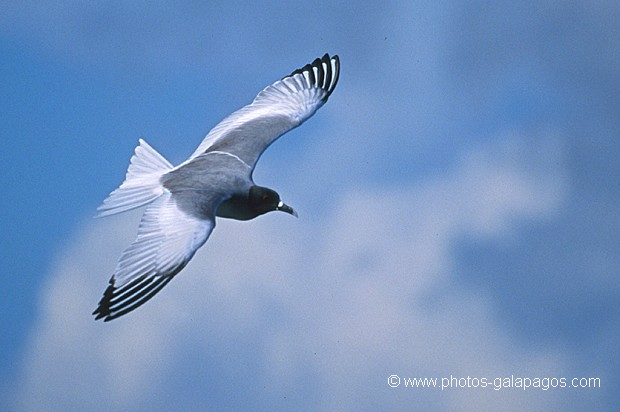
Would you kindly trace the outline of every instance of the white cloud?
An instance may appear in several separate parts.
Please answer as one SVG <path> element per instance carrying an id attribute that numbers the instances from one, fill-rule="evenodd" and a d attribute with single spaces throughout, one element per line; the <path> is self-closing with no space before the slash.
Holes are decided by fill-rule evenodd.
<path id="1" fill-rule="evenodd" d="M 504 242 L 522 219 L 539 219 L 554 214 L 563 200 L 565 184 L 555 138 L 542 139 L 537 162 L 530 146 L 510 137 L 496 146 L 466 155 L 453 171 L 419 184 L 371 189 L 360 186 L 335 197 L 336 209 L 312 222 L 272 213 L 253 222 L 220 221 L 210 240 L 189 266 L 160 295 L 127 317 L 108 323 L 94 322 L 90 315 L 122 248 L 132 240 L 139 214 L 133 214 L 89 222 L 62 254 L 42 295 L 41 311 L 24 358 L 23 373 L 16 387 L 21 410 L 132 409 L 175 407 L 174 396 L 166 393 L 179 379 L 190 388 L 194 408 L 230 405 L 231 398 L 209 392 L 209 386 L 226 387 L 238 403 L 249 405 L 286 405 L 284 398 L 300 397 L 310 409 L 356 409 L 375 405 L 402 406 L 417 402 L 441 409 L 479 409 L 506 405 L 547 408 L 565 405 L 566 392 L 468 389 L 445 391 L 387 387 L 387 377 L 393 373 L 408 376 L 566 376 L 572 368 L 562 347 L 529 347 L 512 341 L 509 333 L 495 317 L 493 304 L 480 291 L 460 289 L 453 280 L 457 262 L 450 251 L 456 236 L 489 237 Z M 192 370 L 191 365 L 204 366 L 225 375 L 214 381 L 210 371 L 203 371 L 204 384 L 177 377 Z M 256 376 L 242 380 L 254 384 L 255 391 L 235 387 L 233 374 L 245 369 Z M 255 359 L 250 367 L 243 363 Z"/>

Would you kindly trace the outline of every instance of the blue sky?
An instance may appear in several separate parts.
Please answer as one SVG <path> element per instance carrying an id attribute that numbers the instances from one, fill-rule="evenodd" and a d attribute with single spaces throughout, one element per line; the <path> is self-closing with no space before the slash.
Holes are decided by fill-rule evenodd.
<path id="1" fill-rule="evenodd" d="M 504 408 L 612 410 L 618 403 L 620 311 L 620 213 L 620 71 L 620 7 L 614 2 L 367 2 L 357 6 L 322 1 L 295 5 L 280 2 L 204 4 L 200 2 L 17 2 L 0 10 L 2 174 L 3 290 L 0 377 L 0 404 L 3 410 L 228 410 L 237 408 L 327 410 L 394 409 L 419 404 L 430 410 Z M 300 214 L 299 220 L 277 213 L 248 222 L 221 221 L 191 264 L 152 301 L 127 317 L 103 325 L 90 317 L 122 250 L 134 237 L 141 212 L 92 220 L 96 207 L 122 180 L 133 149 L 141 136 L 173 163 L 184 161 L 218 120 L 251 101 L 260 89 L 326 52 L 341 55 L 341 80 L 329 102 L 309 121 L 274 144 L 257 164 L 256 183 L 276 189 Z M 393 373 L 405 377 L 599 377 L 603 385 L 596 389 L 515 390 L 389 388 L 386 378 Z"/>

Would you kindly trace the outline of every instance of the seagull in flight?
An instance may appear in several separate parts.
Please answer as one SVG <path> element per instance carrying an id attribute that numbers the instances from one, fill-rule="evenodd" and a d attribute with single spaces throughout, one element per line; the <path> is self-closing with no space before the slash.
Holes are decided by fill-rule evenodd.
<path id="1" fill-rule="evenodd" d="M 248 220 L 272 211 L 281 211 L 297 216 L 296 212 L 282 201 L 276 191 L 255 184 L 252 177 L 254 168 L 261 155 L 271 143 L 284 134 L 302 124 L 327 102 L 338 82 L 340 67 L 339 57 L 326 54 L 262 90 L 251 103 L 225 118 L 210 131 L 189 159 L 175 167 L 141 138 L 129 165 L 124 182 L 108 196 L 98 210 L 98 216 L 108 216 L 147 205 L 138 228 L 137 239 L 123 251 L 103 296 L 93 314 L 95 318 L 109 321 L 129 313 L 149 300 L 182 270 L 208 238 L 215 226 L 216 216 L 241 220 Z"/>

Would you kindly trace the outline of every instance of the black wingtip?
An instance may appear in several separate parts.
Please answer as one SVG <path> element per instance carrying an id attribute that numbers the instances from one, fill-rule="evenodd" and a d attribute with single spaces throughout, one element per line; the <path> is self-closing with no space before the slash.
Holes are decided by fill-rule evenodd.
<path id="1" fill-rule="evenodd" d="M 104 292 L 103 296 L 99 302 L 97 307 L 92 313 L 92 315 L 96 315 L 95 320 L 98 320 L 109 315 L 110 313 L 110 304 L 111 300 L 114 296 L 115 289 L 114 282 L 114 276 L 112 276 L 109 281 L 109 285 Z"/>
<path id="2" fill-rule="evenodd" d="M 114 276 L 110 280 L 110 284 L 106 289 L 101 300 L 92 315 L 95 315 L 95 320 L 103 319 L 104 323 L 117 318 L 132 311 L 148 301 L 168 283 L 172 279 L 174 275 L 152 277 L 142 276 L 118 288 L 115 285 Z"/>
<path id="3" fill-rule="evenodd" d="M 332 83 L 331 88 L 332 92 L 336 85 L 338 83 L 340 71 L 340 60 L 338 55 L 334 55 L 332 59 L 333 59 L 334 63 L 334 70 Z"/>
<path id="4" fill-rule="evenodd" d="M 317 58 L 311 63 L 307 64 L 301 68 L 294 71 L 288 76 L 284 77 L 290 77 L 299 74 L 308 73 L 308 77 L 310 84 L 327 92 L 322 100 L 327 100 L 335 88 L 338 81 L 340 69 L 340 60 L 338 55 L 331 56 L 326 52 L 321 58 Z"/>

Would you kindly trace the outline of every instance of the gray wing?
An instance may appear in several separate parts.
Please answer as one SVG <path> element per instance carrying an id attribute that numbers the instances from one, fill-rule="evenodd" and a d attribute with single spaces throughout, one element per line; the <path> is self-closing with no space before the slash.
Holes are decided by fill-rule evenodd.
<path id="1" fill-rule="evenodd" d="M 317 59 L 264 89 L 257 96 L 252 103 L 233 113 L 218 124 L 205 138 L 196 150 L 184 164 L 207 152 L 223 152 L 236 156 L 253 169 L 262 152 L 275 140 L 288 131 L 300 125 L 311 116 L 328 100 L 338 81 L 340 66 L 338 55 L 331 57 L 327 54 Z"/>
<path id="2" fill-rule="evenodd" d="M 135 241 L 123 251 L 109 285 L 93 314 L 107 321 L 117 318 L 137 308 L 149 300 L 186 266 L 196 252 L 206 241 L 215 226 L 216 207 L 233 193 L 250 186 L 250 171 L 248 166 L 226 154 L 213 152 L 200 155 L 190 163 L 162 175 L 160 179 L 162 194 L 147 207 L 142 218 Z"/>
<path id="3" fill-rule="evenodd" d="M 97 319 L 103 318 L 107 321 L 117 318 L 141 306 L 163 288 L 190 261 L 197 249 L 205 243 L 215 225 L 214 216 L 210 218 L 200 218 L 186 212 L 182 204 L 166 189 L 161 196 L 146 209 L 142 218 L 136 239 L 122 254 L 110 282 L 97 308 L 93 313 Z"/>

